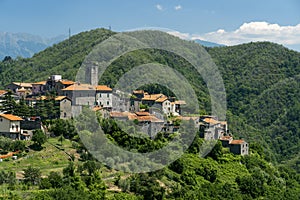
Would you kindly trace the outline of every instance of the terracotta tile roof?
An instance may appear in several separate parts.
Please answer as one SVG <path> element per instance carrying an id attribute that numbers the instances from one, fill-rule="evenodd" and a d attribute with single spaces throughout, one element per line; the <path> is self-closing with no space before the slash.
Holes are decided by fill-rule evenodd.
<path id="1" fill-rule="evenodd" d="M 134 113 L 128 113 L 128 116 L 127 116 L 129 120 L 133 120 L 137 119 L 137 115 Z"/>
<path id="2" fill-rule="evenodd" d="M 46 100 L 47 98 L 47 96 L 39 96 L 41 97 L 37 97 L 36 100 Z"/>
<path id="3" fill-rule="evenodd" d="M 97 91 L 104 91 L 111 92 L 112 90 L 112 89 L 105 85 L 98 85 L 96 88 Z"/>
<path id="4" fill-rule="evenodd" d="M 178 100 L 174 102 L 174 104 L 181 105 L 185 105 L 186 103 L 186 102 L 182 100 Z"/>
<path id="5" fill-rule="evenodd" d="M 218 124 L 220 122 L 212 118 L 205 118 L 203 121 L 212 125 Z"/>
<path id="6" fill-rule="evenodd" d="M 120 112 L 112 111 L 114 112 L 110 112 L 110 117 L 115 118 L 128 118 L 128 120 L 138 120 L 140 122 L 158 122 L 163 123 L 164 121 L 157 118 L 149 113 L 149 115 L 138 115 L 134 113 L 126 112 Z"/>
<path id="7" fill-rule="evenodd" d="M 66 88 L 62 89 L 62 91 L 72 91 L 76 90 L 77 91 L 81 91 L 86 90 L 84 91 L 93 90 L 97 89 L 93 86 L 89 84 L 74 84 L 70 86 L 69 86 Z"/>
<path id="8" fill-rule="evenodd" d="M 159 119 L 154 116 L 150 116 L 152 115 L 148 116 L 137 116 L 137 118 L 136 119 L 140 122 L 159 122 L 163 123 L 164 121 Z"/>
<path id="9" fill-rule="evenodd" d="M 67 80 L 60 80 L 59 82 L 63 84 L 64 85 L 72 85 L 76 82 L 73 81 Z"/>
<path id="10" fill-rule="evenodd" d="M 155 101 L 165 95 L 161 94 L 153 94 L 151 95 L 144 95 L 144 99 L 143 97 L 142 100 L 147 101 Z"/>
<path id="11" fill-rule="evenodd" d="M 160 97 L 156 100 L 154 101 L 158 103 L 163 103 L 165 101 L 169 99 L 167 97 L 163 95 L 163 96 Z"/>
<path id="12" fill-rule="evenodd" d="M 0 95 L 3 95 L 7 93 L 7 91 L 5 90 L 0 90 Z"/>
<path id="13" fill-rule="evenodd" d="M 136 115 L 141 116 L 149 116 L 151 114 L 148 112 L 135 112 Z"/>
<path id="14" fill-rule="evenodd" d="M 57 96 L 55 99 L 55 101 L 60 101 L 66 98 L 69 99 L 68 97 L 64 96 Z"/>
<path id="15" fill-rule="evenodd" d="M 94 111 L 98 111 L 102 109 L 100 106 L 95 106 L 92 110 Z"/>
<path id="16" fill-rule="evenodd" d="M 245 141 L 241 139 L 239 140 L 233 140 L 229 143 L 231 144 L 235 144 L 233 145 L 238 144 L 239 145 L 245 143 Z"/>
<path id="17" fill-rule="evenodd" d="M 23 119 L 17 116 L 10 114 L 0 114 L 0 116 L 7 119 L 11 121 L 22 121 Z"/>
<path id="18" fill-rule="evenodd" d="M 27 92 L 28 90 L 22 87 L 22 88 L 17 90 L 17 92 Z"/>
<path id="19" fill-rule="evenodd" d="M 32 87 L 32 83 L 27 83 L 17 82 L 13 82 L 14 85 L 18 85 L 18 86 L 31 88 Z"/>
<path id="20" fill-rule="evenodd" d="M 219 140 L 229 141 L 233 139 L 231 136 L 223 136 L 219 138 L 221 139 Z"/>
<path id="21" fill-rule="evenodd" d="M 46 85 L 47 81 L 39 81 L 41 82 L 32 83 L 32 85 Z"/>
<path id="22" fill-rule="evenodd" d="M 128 113 L 126 112 L 122 112 L 112 111 L 114 112 L 110 112 L 110 117 L 115 118 L 123 118 L 128 116 Z"/>

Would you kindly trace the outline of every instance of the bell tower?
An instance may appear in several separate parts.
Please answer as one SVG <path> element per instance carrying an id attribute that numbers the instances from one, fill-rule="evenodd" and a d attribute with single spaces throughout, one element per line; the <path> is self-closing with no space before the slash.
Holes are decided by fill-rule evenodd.
<path id="1" fill-rule="evenodd" d="M 98 67 L 97 63 L 88 63 L 87 68 L 86 66 L 85 79 L 86 83 L 90 84 L 94 86 L 98 85 Z"/>

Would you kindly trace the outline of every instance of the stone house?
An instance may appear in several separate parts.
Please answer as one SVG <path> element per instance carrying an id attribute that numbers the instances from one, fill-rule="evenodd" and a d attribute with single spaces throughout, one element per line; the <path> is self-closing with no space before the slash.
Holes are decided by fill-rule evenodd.
<path id="1" fill-rule="evenodd" d="M 176 100 L 178 101 L 171 102 L 171 108 L 172 112 L 171 112 L 173 116 L 178 116 L 182 114 L 181 111 L 181 109 L 182 105 L 186 105 L 186 102 L 182 100 Z"/>
<path id="2" fill-rule="evenodd" d="M 249 146 L 247 142 L 241 139 L 239 140 L 233 140 L 231 141 L 229 146 L 230 150 L 233 154 L 240 155 L 248 155 L 249 153 Z"/>
<path id="3" fill-rule="evenodd" d="M 157 134 L 158 132 L 162 131 L 163 125 L 164 125 L 164 121 L 156 117 L 148 112 L 137 112 L 133 113 L 129 112 L 117 112 L 113 111 L 115 112 L 110 112 L 110 117 L 114 119 L 120 120 L 125 122 L 128 121 L 132 121 L 136 123 L 136 130 L 137 130 L 146 134 L 150 136 L 148 137 L 154 138 Z"/>
<path id="4" fill-rule="evenodd" d="M 220 139 L 220 140 L 222 144 L 222 146 L 227 148 L 228 147 L 229 148 L 230 147 L 230 143 L 231 143 L 233 139 L 232 136 L 222 136 Z"/>
<path id="5" fill-rule="evenodd" d="M 131 111 L 139 111 L 140 109 L 140 105 L 142 104 L 148 106 L 149 111 L 152 112 L 156 109 L 157 110 L 161 110 L 161 112 L 167 116 L 171 116 L 171 115 L 175 116 L 179 116 L 181 113 L 181 105 L 185 104 L 185 102 L 183 101 L 175 101 L 175 98 L 170 98 L 166 96 L 163 94 L 150 94 L 142 90 L 134 90 L 133 93 L 131 100 Z"/>
<path id="6" fill-rule="evenodd" d="M 216 140 L 220 138 L 221 136 L 225 134 L 227 130 L 227 126 L 221 125 L 221 122 L 217 120 L 217 118 L 213 116 L 201 116 L 199 120 L 200 126 L 200 137 L 204 138 L 206 140 Z"/>
<path id="7" fill-rule="evenodd" d="M 36 96 L 36 95 L 45 94 L 46 90 L 46 85 L 47 81 L 39 81 L 41 82 L 32 83 L 32 94 Z"/>
<path id="8" fill-rule="evenodd" d="M 10 114 L 0 114 L 0 136 L 4 136 L 13 139 L 20 139 L 21 134 L 20 121 L 24 120 L 20 117 Z"/>
<path id="9" fill-rule="evenodd" d="M 112 89 L 105 85 L 100 85 L 96 86 L 96 95 L 95 97 L 96 105 L 102 106 L 100 107 L 104 108 L 109 109 L 111 110 L 113 105 L 113 98 Z"/>
<path id="10" fill-rule="evenodd" d="M 74 81 L 66 80 L 60 80 L 56 82 L 55 82 L 54 86 L 55 90 L 58 95 L 63 95 L 63 94 L 62 90 L 74 84 L 75 83 Z"/>
<path id="11" fill-rule="evenodd" d="M 17 82 L 13 82 L 8 85 L 6 87 L 7 90 L 11 90 L 12 92 L 17 93 L 17 91 L 21 89 L 25 89 L 27 91 L 31 93 L 32 91 L 32 83 L 27 83 Z"/>
<path id="12" fill-rule="evenodd" d="M 62 119 L 68 119 L 72 117 L 72 103 L 70 99 L 68 97 L 64 96 L 57 96 L 55 99 L 55 103 L 59 108 L 59 118 Z"/>
<path id="13" fill-rule="evenodd" d="M 76 83 L 66 88 L 62 89 L 63 96 L 65 96 L 69 98 L 72 102 L 72 106 L 82 106 L 84 105 L 92 107 L 96 104 L 95 95 L 96 97 L 96 88 L 93 86 L 89 84 L 86 84 Z"/>
<path id="14" fill-rule="evenodd" d="M 160 97 L 155 100 L 153 105 L 155 105 L 153 106 L 159 109 L 161 109 L 161 110 L 165 115 L 169 116 L 171 115 L 173 110 L 172 107 L 170 100 L 164 95 L 158 94 L 161 95 Z"/>
<path id="15" fill-rule="evenodd" d="M 49 77 L 48 78 L 46 82 L 46 91 L 51 92 L 56 92 L 56 88 L 55 87 L 58 82 L 62 80 L 62 76 L 60 75 L 52 75 Z"/>
<path id="16" fill-rule="evenodd" d="M 130 95 L 125 93 L 118 90 L 114 91 L 113 90 L 112 97 L 112 111 L 121 111 L 119 112 L 131 111 L 130 102 Z"/>

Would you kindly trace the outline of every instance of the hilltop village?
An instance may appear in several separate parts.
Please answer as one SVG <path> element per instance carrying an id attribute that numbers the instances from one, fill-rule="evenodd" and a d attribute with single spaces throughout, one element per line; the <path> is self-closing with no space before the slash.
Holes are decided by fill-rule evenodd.
<path id="1" fill-rule="evenodd" d="M 83 106 L 87 106 L 96 112 L 100 112 L 104 117 L 124 121 L 132 121 L 142 127 L 142 130 L 152 138 L 156 136 L 157 132 L 164 132 L 173 133 L 179 130 L 179 125 L 178 121 L 186 120 L 193 121 L 196 129 L 200 130 L 200 136 L 206 140 L 221 140 L 223 147 L 229 148 L 232 153 L 239 155 L 247 155 L 249 152 L 249 145 L 245 140 L 241 139 L 235 140 L 229 132 L 227 122 L 218 120 L 215 116 L 196 116 L 189 117 L 181 115 L 182 108 L 187 102 L 161 94 L 151 94 L 142 90 L 134 90 L 131 95 L 125 95 L 122 91 L 114 90 L 105 85 L 90 84 L 86 84 L 63 79 L 61 75 L 52 75 L 47 80 L 33 83 L 13 82 L 6 86 L 5 90 L 0 90 L 0 105 L 2 109 L 0 116 L 0 136 L 8 137 L 17 140 L 30 140 L 35 129 L 44 129 L 42 122 L 43 117 L 39 116 L 24 117 L 11 114 L 9 109 L 5 109 L 8 100 L 12 99 L 17 102 L 22 101 L 27 105 L 35 109 L 39 109 L 40 104 L 46 102 L 50 102 L 54 105 L 53 115 L 47 117 L 53 119 L 69 119 L 78 116 L 81 112 Z M 159 108 L 159 112 L 152 108 Z"/>

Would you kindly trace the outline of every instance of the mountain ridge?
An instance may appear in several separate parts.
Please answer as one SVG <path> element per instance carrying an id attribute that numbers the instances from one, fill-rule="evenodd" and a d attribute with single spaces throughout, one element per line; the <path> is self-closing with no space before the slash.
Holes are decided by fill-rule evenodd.
<path id="1" fill-rule="evenodd" d="M 13 58 L 19 57 L 28 58 L 54 44 L 66 39 L 66 36 L 62 35 L 50 38 L 46 38 L 36 35 L 25 33 L 0 32 L 0 60 L 2 60 L 5 56 L 9 56 Z"/>

